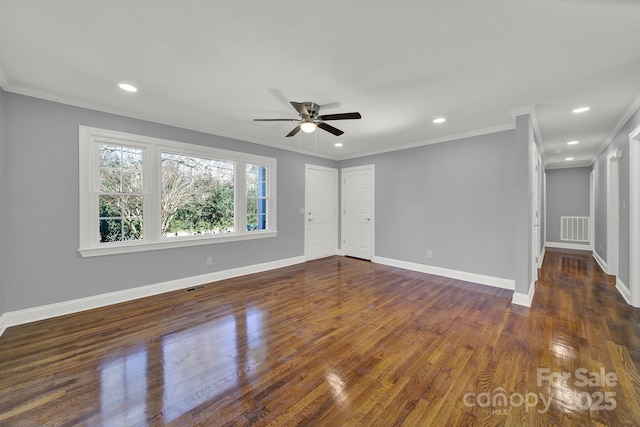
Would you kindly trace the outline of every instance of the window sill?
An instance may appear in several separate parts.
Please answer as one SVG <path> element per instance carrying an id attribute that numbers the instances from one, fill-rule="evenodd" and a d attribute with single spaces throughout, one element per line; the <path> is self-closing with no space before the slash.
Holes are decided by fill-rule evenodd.
<path id="1" fill-rule="evenodd" d="M 92 257 L 119 254 L 139 252 L 204 245 L 238 241 L 277 237 L 277 231 L 260 231 L 241 235 L 235 234 L 231 234 L 227 236 L 219 236 L 213 237 L 209 236 L 182 238 L 172 238 L 159 242 L 144 242 L 140 241 L 120 245 L 116 244 L 110 244 L 106 246 L 86 248 L 79 248 L 78 251 L 82 257 Z"/>

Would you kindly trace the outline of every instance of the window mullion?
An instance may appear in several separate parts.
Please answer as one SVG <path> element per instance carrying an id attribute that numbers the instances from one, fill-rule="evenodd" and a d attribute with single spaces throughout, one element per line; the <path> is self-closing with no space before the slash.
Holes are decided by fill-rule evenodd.
<path id="1" fill-rule="evenodd" d="M 161 208 L 162 186 L 160 161 L 161 157 L 159 148 L 155 146 L 150 146 L 146 153 L 147 155 L 143 168 L 145 175 L 145 181 L 144 185 L 145 199 L 144 215 L 145 221 L 145 236 L 148 236 L 149 241 L 155 242 L 161 240 L 162 236 L 161 229 Z"/>
<path id="2" fill-rule="evenodd" d="M 246 184 L 246 162 L 242 161 L 236 161 L 235 181 L 236 179 L 235 188 L 235 206 L 236 232 L 239 234 L 245 234 L 247 231 L 247 207 Z"/>

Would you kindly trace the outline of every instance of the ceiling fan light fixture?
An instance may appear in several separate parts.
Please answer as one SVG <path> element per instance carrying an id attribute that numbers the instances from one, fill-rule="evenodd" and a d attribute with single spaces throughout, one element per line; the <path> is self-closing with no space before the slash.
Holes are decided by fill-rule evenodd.
<path id="1" fill-rule="evenodd" d="M 303 132 L 308 133 L 312 133 L 316 130 L 317 126 L 315 122 L 309 121 L 305 121 L 300 124 L 300 127 Z"/>

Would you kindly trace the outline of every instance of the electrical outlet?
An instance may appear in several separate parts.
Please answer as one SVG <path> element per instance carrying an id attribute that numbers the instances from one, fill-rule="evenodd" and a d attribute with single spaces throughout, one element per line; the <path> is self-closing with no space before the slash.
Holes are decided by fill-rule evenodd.
<path id="1" fill-rule="evenodd" d="M 212 257 L 207 257 L 206 260 L 206 265 L 208 266 L 212 266 L 213 261 Z"/>
<path id="2" fill-rule="evenodd" d="M 431 250 L 428 250 L 427 253 L 427 259 L 432 259 L 433 254 Z"/>

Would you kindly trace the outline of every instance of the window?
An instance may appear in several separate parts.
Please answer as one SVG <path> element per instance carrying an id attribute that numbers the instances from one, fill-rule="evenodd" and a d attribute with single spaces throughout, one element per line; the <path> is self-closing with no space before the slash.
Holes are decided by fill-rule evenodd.
<path id="1" fill-rule="evenodd" d="M 267 167 L 262 165 L 256 165 L 248 164 L 246 167 L 246 178 L 247 218 L 247 231 L 261 230 L 265 230 L 267 222 L 267 210 L 266 173 Z"/>
<path id="2" fill-rule="evenodd" d="M 100 162 L 99 169 L 100 187 L 98 193 L 100 243 L 130 240 L 138 240 L 143 238 L 144 208 L 143 180 L 142 176 L 143 150 L 124 146 L 98 144 Z"/>
<path id="3" fill-rule="evenodd" d="M 235 227 L 234 216 L 234 180 L 235 163 L 230 161 L 210 159 L 163 152 L 161 156 L 162 190 L 161 202 L 162 224 L 162 236 L 166 238 L 205 234 L 227 233 L 233 232 Z"/>
<path id="4" fill-rule="evenodd" d="M 84 256 L 90 256 L 269 237 L 276 236 L 275 170 L 276 159 L 135 135 L 81 126 L 79 146 L 80 160 L 80 253 Z"/>

